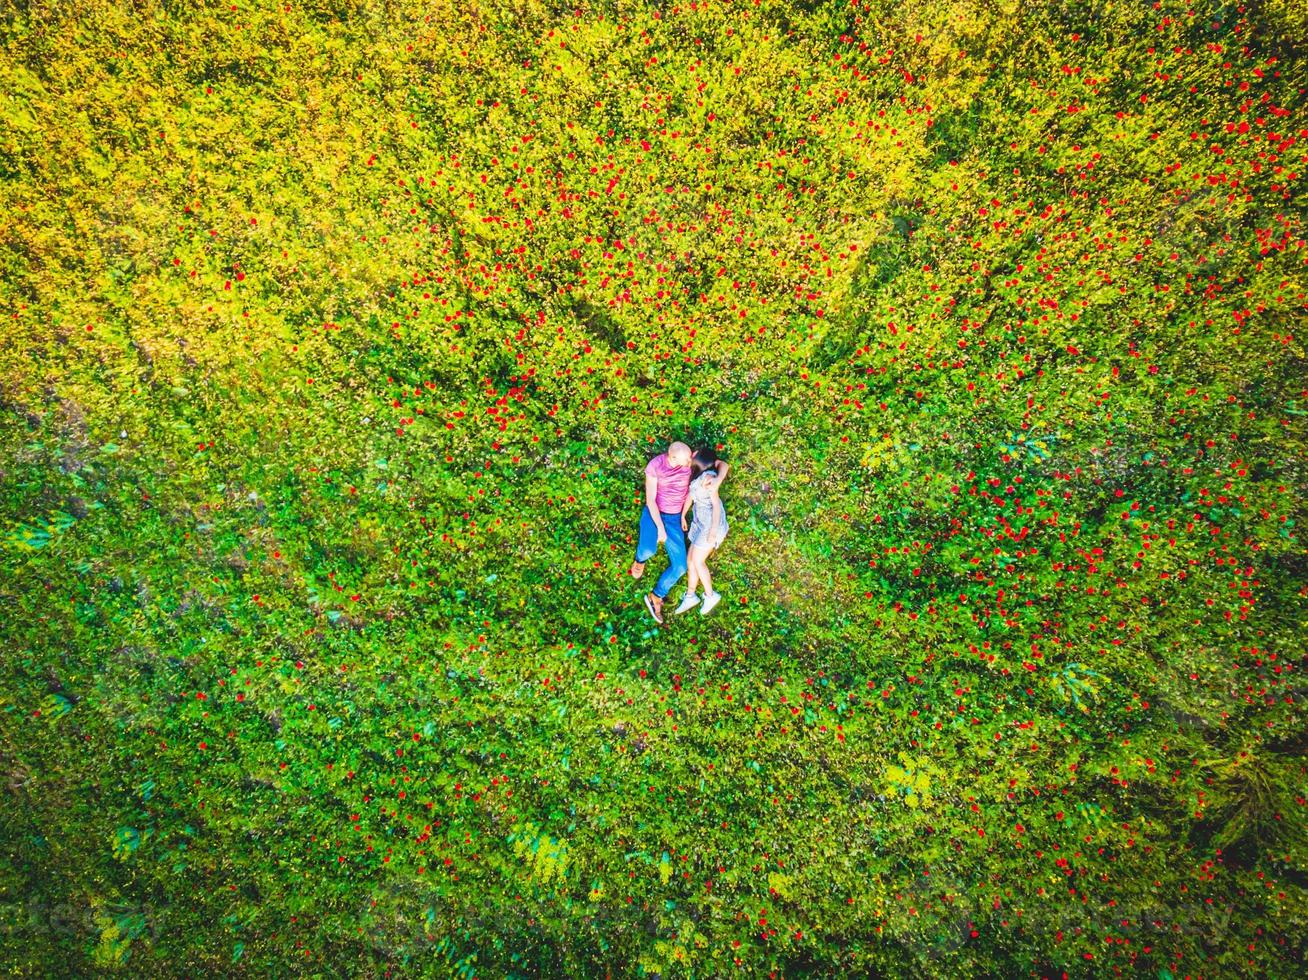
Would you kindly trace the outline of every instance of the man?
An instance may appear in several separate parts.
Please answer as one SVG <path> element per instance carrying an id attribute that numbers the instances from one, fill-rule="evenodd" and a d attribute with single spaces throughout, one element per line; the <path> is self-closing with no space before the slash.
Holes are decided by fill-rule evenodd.
<path id="1" fill-rule="evenodd" d="M 669 566 L 660 576 L 652 591 L 645 595 L 644 602 L 652 617 L 661 625 L 663 600 L 687 570 L 687 552 L 682 516 L 690 485 L 692 454 L 689 446 L 679 441 L 670 443 L 667 451 L 651 460 L 645 468 L 645 504 L 642 509 L 636 553 L 630 571 L 632 578 L 640 579 L 646 562 L 656 554 L 660 543 L 664 544 L 669 560 Z M 718 484 L 724 479 L 729 466 L 724 462 L 719 464 Z"/>

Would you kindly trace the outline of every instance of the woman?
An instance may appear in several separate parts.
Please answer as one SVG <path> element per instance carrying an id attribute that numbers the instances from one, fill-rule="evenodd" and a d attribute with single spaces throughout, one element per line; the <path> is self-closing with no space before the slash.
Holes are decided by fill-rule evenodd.
<path id="1" fill-rule="evenodd" d="M 675 613 L 680 615 L 701 602 L 697 592 L 699 582 L 703 583 L 705 593 L 700 615 L 707 615 L 721 600 L 721 595 L 713 590 L 711 574 L 707 565 L 707 559 L 722 542 L 728 532 L 728 524 L 719 493 L 718 466 L 719 462 L 713 449 L 702 448 L 693 455 L 691 466 L 691 483 L 681 518 L 683 530 L 688 529 L 688 585 L 686 594 Z M 688 528 L 687 515 L 693 505 L 694 517 Z"/>

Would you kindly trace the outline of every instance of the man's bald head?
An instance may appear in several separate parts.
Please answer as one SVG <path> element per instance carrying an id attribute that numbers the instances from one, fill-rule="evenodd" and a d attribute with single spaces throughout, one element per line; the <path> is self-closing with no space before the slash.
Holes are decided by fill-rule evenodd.
<path id="1" fill-rule="evenodd" d="M 680 467 L 690 465 L 692 458 L 692 451 L 688 445 L 679 441 L 674 441 L 669 446 L 667 452 L 667 457 L 670 464 Z"/>

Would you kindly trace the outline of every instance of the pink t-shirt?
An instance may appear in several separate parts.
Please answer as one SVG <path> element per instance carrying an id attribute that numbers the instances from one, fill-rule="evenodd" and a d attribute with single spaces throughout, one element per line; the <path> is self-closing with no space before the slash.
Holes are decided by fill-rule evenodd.
<path id="1" fill-rule="evenodd" d="M 688 495 L 691 476 L 691 466 L 677 467 L 670 464 L 667 458 L 667 453 L 663 453 L 651 460 L 645 468 L 645 474 L 655 476 L 658 482 L 655 498 L 656 506 L 661 513 L 681 513 Z"/>

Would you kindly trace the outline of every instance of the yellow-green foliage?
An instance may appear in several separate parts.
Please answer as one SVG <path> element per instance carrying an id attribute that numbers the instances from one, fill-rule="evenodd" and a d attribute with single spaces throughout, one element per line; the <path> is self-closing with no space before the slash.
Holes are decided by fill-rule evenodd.
<path id="1" fill-rule="evenodd" d="M 567 842 L 543 833 L 535 824 L 528 824 L 525 828 L 510 835 L 514 853 L 526 867 L 530 878 L 541 884 L 561 883 L 568 875 L 569 855 Z"/>
<path id="2" fill-rule="evenodd" d="M 766 977 L 1291 976 L 1301 972 L 1308 918 L 1303 749 L 1305 417 L 1305 17 L 1302 3 L 769 0 L 126 2 L 8 3 L 0 20 L 0 646 L 0 971 L 18 976 Z M 654 624 L 639 596 L 664 570 L 662 554 L 631 580 L 643 466 L 673 438 L 716 449 L 732 466 L 721 493 L 732 533 L 709 561 L 721 604 Z"/>
<path id="3" fill-rule="evenodd" d="M 935 802 L 932 792 L 933 776 L 943 775 L 934 766 L 915 761 L 908 753 L 901 752 L 897 755 L 901 765 L 890 764 L 886 768 L 885 777 L 894 796 L 901 797 L 904 804 L 911 808 L 925 807 L 930 808 Z"/>

